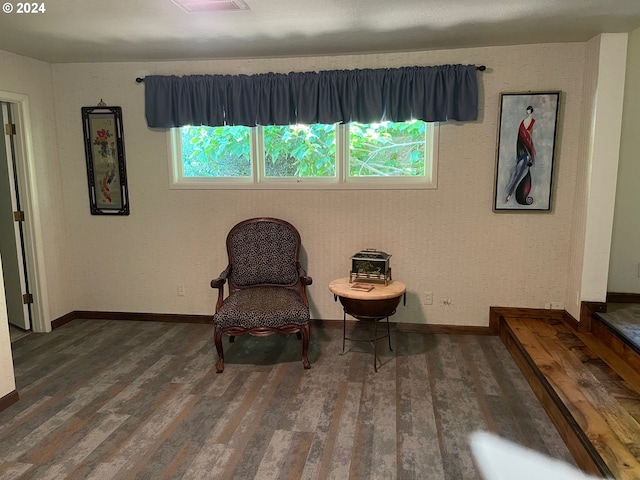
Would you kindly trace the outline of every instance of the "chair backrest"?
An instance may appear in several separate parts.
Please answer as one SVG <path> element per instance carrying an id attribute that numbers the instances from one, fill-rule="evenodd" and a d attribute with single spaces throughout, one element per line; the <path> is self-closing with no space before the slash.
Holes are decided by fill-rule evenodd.
<path id="1" fill-rule="evenodd" d="M 299 280 L 298 265 L 300 246 L 301 242 L 299 232 L 288 222 L 274 218 L 263 217 L 246 220 L 233 227 L 227 237 L 227 251 L 231 268 L 230 277 L 230 288 L 240 288 L 258 285 L 271 285 L 294 286 Z"/>

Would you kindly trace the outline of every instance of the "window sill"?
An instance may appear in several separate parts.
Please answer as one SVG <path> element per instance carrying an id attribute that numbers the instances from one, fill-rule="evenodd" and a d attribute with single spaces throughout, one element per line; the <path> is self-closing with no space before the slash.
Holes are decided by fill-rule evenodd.
<path id="1" fill-rule="evenodd" d="M 311 182 L 307 181 L 266 182 L 262 183 L 243 182 L 231 183 L 220 183 L 196 181 L 195 182 L 186 181 L 172 182 L 169 189 L 182 190 L 335 190 L 339 191 L 358 190 L 437 190 L 437 182 L 399 182 L 395 183 L 387 181 L 383 182 L 364 182 L 324 183 L 315 181 Z"/>

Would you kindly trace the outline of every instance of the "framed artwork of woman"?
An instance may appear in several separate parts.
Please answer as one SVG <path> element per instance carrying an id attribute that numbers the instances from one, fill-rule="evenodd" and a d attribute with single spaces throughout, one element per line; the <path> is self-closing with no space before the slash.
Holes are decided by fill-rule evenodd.
<path id="1" fill-rule="evenodd" d="M 560 95 L 559 91 L 548 92 L 506 93 L 501 94 L 497 150 L 497 160 L 493 211 L 551 211 L 552 182 Z"/>

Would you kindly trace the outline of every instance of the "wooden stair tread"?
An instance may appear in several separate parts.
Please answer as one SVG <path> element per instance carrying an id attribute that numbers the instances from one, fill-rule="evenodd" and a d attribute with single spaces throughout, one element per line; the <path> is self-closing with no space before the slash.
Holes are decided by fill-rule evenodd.
<path id="1" fill-rule="evenodd" d="M 618 480 L 640 479 L 640 379 L 640 375 L 590 333 L 577 332 L 558 319 L 503 318 L 517 340 L 566 408 L 613 476 Z"/>

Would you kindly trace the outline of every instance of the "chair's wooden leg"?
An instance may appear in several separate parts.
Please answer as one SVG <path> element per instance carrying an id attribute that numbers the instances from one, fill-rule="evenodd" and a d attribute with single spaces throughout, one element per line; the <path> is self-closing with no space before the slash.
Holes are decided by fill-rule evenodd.
<path id="1" fill-rule="evenodd" d="M 296 331 L 296 336 L 299 341 L 302 337 L 301 333 L 299 330 L 297 333 Z"/>
<path id="2" fill-rule="evenodd" d="M 234 343 L 235 339 L 235 336 L 234 335 L 230 335 L 229 337 L 229 341 L 230 343 Z"/>
<path id="3" fill-rule="evenodd" d="M 224 356 L 222 342 L 222 332 L 216 328 L 214 330 L 214 341 L 218 356 L 218 360 L 216 366 L 216 373 L 222 373 L 224 369 Z"/>
<path id="4" fill-rule="evenodd" d="M 310 339 L 310 328 L 309 324 L 307 324 L 301 328 L 300 332 L 302 335 L 302 357 L 303 365 L 305 369 L 310 369 L 310 363 L 308 357 L 308 350 Z"/>

